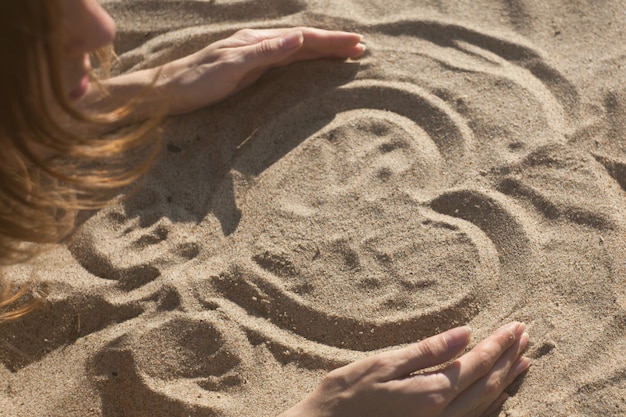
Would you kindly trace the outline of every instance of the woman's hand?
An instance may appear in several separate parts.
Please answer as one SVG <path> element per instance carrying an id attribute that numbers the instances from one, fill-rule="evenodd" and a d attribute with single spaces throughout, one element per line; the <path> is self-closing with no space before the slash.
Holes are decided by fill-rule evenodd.
<path id="1" fill-rule="evenodd" d="M 230 37 L 216 42 L 193 54 L 166 64 L 162 67 L 138 71 L 117 76 L 102 82 L 106 89 L 106 93 L 99 88 L 91 87 L 86 95 L 77 105 L 80 109 L 95 113 L 106 113 L 117 109 L 141 97 L 131 114 L 117 124 L 121 125 L 141 121 L 164 113 L 172 115 L 190 112 L 225 99 L 253 83 L 270 68 L 289 64 L 294 62 L 324 58 L 359 58 L 366 48 L 361 42 L 362 37 L 354 33 L 300 27 L 294 28 L 257 30 L 247 29 L 239 31 Z M 113 129 L 118 126 L 113 124 L 109 128 Z"/>
<path id="2" fill-rule="evenodd" d="M 284 413 L 279 417 L 371 417 L 432 417 L 439 416 L 444 417 L 482 416 L 494 411 L 509 397 L 502 391 L 530 366 L 530 359 L 520 356 L 529 339 L 523 324 L 515 322 L 507 324 L 481 342 L 469 352 L 441 368 L 434 370 L 427 369 L 453 360 L 470 342 L 471 330 L 467 327 L 456 328 L 396 351 L 387 352 L 361 360 L 330 372 L 319 385 L 316 390 L 300 403 Z"/>
<path id="3" fill-rule="evenodd" d="M 299 27 L 301 28 L 256 30 L 246 29 L 238 32 L 226 39 L 218 41 L 191 55 L 168 64 L 163 69 L 161 81 L 165 87 L 165 95 L 173 100 L 170 110 L 171 114 L 185 113 L 222 100 L 249 86 L 270 68 L 285 65 L 299 61 L 323 58 L 359 58 L 366 48 L 361 42 L 361 36 L 354 33 Z"/>

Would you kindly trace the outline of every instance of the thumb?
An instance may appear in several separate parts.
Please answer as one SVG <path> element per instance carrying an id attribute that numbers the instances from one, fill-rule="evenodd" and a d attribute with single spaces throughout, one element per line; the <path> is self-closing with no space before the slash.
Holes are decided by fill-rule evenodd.
<path id="1" fill-rule="evenodd" d="M 247 46 L 246 62 L 250 68 L 255 68 L 261 66 L 274 64 L 284 60 L 302 47 L 304 40 L 304 36 L 302 31 L 295 31 L 286 33 L 278 37 L 267 39 L 253 45 Z"/>

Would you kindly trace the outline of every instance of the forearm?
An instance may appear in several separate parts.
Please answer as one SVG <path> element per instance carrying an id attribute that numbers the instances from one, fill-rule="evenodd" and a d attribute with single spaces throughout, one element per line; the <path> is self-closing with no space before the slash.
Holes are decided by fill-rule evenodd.
<path id="1" fill-rule="evenodd" d="M 300 61 L 323 58 L 359 58 L 365 49 L 358 34 L 309 28 L 286 28 L 288 29 L 242 30 L 228 38 L 214 43 L 193 54 L 169 63 L 160 68 L 144 70 L 122 75 L 103 81 L 104 91 L 93 85 L 77 106 L 88 113 L 105 113 L 129 106 L 133 110 L 111 128 L 160 116 L 182 114 L 216 103 L 231 96 L 254 82 L 270 68 Z"/>
<path id="2" fill-rule="evenodd" d="M 128 107 L 130 111 L 127 116 L 119 120 L 119 125 L 144 121 L 152 117 L 177 114 L 180 106 L 177 99 L 175 90 L 171 88 L 173 78 L 177 76 L 181 66 L 179 62 L 175 61 L 162 67 L 138 71 L 100 81 L 102 88 L 93 83 L 90 87 L 88 92 L 79 104 L 80 110 L 93 114 L 104 114 Z"/>

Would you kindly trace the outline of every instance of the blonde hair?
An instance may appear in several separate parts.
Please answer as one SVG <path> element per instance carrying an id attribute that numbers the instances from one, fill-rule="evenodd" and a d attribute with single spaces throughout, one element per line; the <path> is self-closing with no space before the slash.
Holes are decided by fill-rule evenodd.
<path id="1" fill-rule="evenodd" d="M 94 127 L 111 126 L 132 114 L 133 102 L 108 114 L 88 114 L 77 111 L 68 101 L 63 90 L 61 74 L 61 62 L 63 54 L 63 41 L 61 8 L 57 0 L 21 0 L 17 1 L 0 1 L 0 56 L 4 57 L 0 69 L 0 96 L 4 103 L 0 116 L 0 263 L 9 264 L 24 261 L 36 253 L 39 244 L 56 243 L 69 235 L 75 226 L 75 217 L 78 210 L 101 207 L 121 188 L 133 183 L 148 170 L 158 151 L 158 142 L 149 134 L 159 121 L 157 117 L 138 126 L 129 133 L 100 137 L 68 131 L 53 117 L 47 97 L 52 91 L 52 99 L 68 118 L 83 125 Z M 16 292 L 8 282 L 0 283 L 0 321 L 21 316 L 32 309 L 36 303 L 31 302 L 13 312 L 2 312 L 28 291 L 22 288 Z M 98 52 L 97 57 L 101 68 L 108 69 L 112 48 Z"/>

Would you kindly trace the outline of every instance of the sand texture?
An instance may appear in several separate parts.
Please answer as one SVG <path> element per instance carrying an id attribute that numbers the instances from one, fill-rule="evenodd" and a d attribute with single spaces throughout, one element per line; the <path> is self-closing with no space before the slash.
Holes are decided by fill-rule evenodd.
<path id="1" fill-rule="evenodd" d="M 70 242 L 5 272 L 17 282 L 32 280 L 46 285 L 50 293 L 47 306 L 19 321 L 0 327 L 0 413 L 4 416 L 200 417 L 274 416 L 305 396 L 327 371 L 374 352 L 401 346 L 460 324 L 472 325 L 477 341 L 511 319 L 527 322 L 531 339 L 528 354 L 534 361 L 531 370 L 508 390 L 512 396 L 498 416 L 626 416 L 626 5 L 625 1 L 438 0 L 103 0 L 118 24 L 117 50 L 123 72 L 159 65 L 244 28 L 306 25 L 357 31 L 364 34 L 369 51 L 360 61 L 316 61 L 273 70 L 251 88 L 220 104 L 164 122 L 164 150 L 139 193 L 122 203 L 90 215 Z"/>

